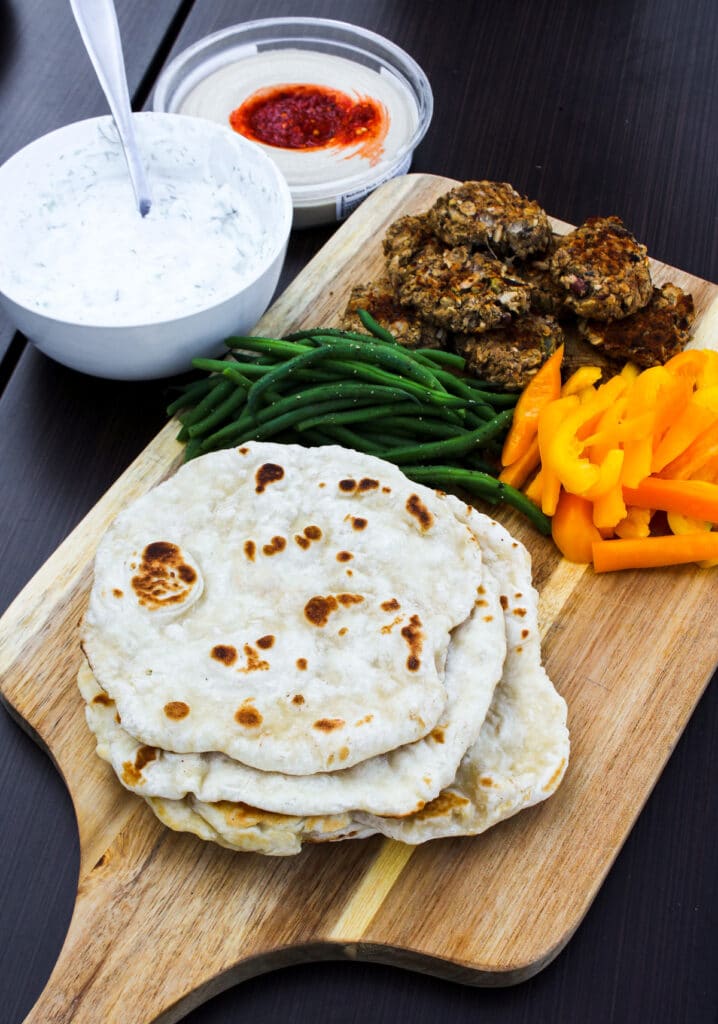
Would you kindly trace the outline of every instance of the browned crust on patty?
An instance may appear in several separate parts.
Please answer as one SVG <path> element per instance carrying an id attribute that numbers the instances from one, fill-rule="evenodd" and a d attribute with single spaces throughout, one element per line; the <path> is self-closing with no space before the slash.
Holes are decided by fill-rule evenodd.
<path id="1" fill-rule="evenodd" d="M 550 262 L 551 275 L 554 281 L 563 289 L 565 305 L 580 316 L 604 321 L 623 318 L 635 312 L 648 302 L 653 291 L 646 247 L 639 243 L 618 217 L 591 217 L 581 226 L 560 240 Z"/>
<path id="2" fill-rule="evenodd" d="M 683 292 L 678 286 L 669 283 L 659 288 L 654 288 L 650 301 L 644 308 L 619 321 L 603 322 L 592 320 L 579 321 L 579 330 L 584 337 L 610 359 L 633 362 L 642 367 L 661 365 L 684 348 L 690 336 L 690 328 L 695 318 L 694 306 L 692 296 Z"/>
<path id="3" fill-rule="evenodd" d="M 485 181 L 467 181 L 439 197 L 429 212 L 428 218 L 435 234 L 449 246 L 465 245 L 487 248 L 497 256 L 525 259 L 546 249 L 551 239 L 551 230 L 547 215 L 539 204 L 521 195 L 508 183 Z"/>
<path id="4" fill-rule="evenodd" d="M 549 316 L 540 316 L 530 313 L 513 320 L 506 328 L 486 331 L 480 334 L 462 334 L 455 337 L 455 348 L 467 361 L 467 369 L 483 380 L 510 389 L 519 389 L 525 387 L 546 360 L 564 340 L 563 332 L 557 321 Z"/>
<path id="5" fill-rule="evenodd" d="M 511 272 L 507 266 L 495 259 L 462 246 L 447 249 L 433 239 L 424 245 L 415 255 L 412 261 L 398 272 L 396 280 L 400 303 L 413 307 L 427 320 L 451 331 L 468 332 L 480 331 L 507 324 L 513 316 L 529 311 L 530 289 Z"/>
<path id="6" fill-rule="evenodd" d="M 441 348 L 447 345 L 447 329 L 425 321 L 416 310 L 401 304 L 396 296 L 395 290 L 387 275 L 374 282 L 356 285 L 353 289 L 339 326 L 345 330 L 365 332 L 366 330 L 358 314 L 359 309 L 366 309 L 380 325 L 390 331 L 399 343 L 410 348 Z"/>

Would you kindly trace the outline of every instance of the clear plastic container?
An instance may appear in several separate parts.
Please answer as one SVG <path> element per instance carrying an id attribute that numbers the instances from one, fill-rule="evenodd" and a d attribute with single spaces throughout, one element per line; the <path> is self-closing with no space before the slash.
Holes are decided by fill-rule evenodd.
<path id="1" fill-rule="evenodd" d="M 153 98 L 154 111 L 194 114 L 227 123 L 230 111 L 251 93 L 281 81 L 286 84 L 332 84 L 313 81 L 326 71 L 335 82 L 341 78 L 344 93 L 358 92 L 352 80 L 352 64 L 356 80 L 365 82 L 367 73 L 381 95 L 375 97 L 389 109 L 391 123 L 385 152 L 371 162 L 348 151 L 344 155 L 331 154 L 326 161 L 315 155 L 307 161 L 306 152 L 262 144 L 264 151 L 278 163 L 289 184 L 294 207 L 294 227 L 307 227 L 344 219 L 371 191 L 388 179 L 408 171 L 414 151 L 429 127 L 433 110 L 433 97 L 428 79 L 417 63 L 391 41 L 360 27 L 338 21 L 313 18 L 269 18 L 237 25 L 207 36 L 187 48 L 169 64 L 158 79 Z M 250 72 L 251 86 L 238 84 L 236 94 L 223 103 L 218 99 L 221 78 L 224 89 Z M 216 109 L 211 109 L 214 96 Z"/>

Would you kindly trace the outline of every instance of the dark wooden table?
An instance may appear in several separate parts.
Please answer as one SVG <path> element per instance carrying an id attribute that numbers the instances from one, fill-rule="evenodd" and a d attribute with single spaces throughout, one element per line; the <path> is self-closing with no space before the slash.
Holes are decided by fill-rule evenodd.
<path id="1" fill-rule="evenodd" d="M 274 15 L 315 15 L 354 21 L 390 37 L 418 60 L 430 77 L 436 101 L 433 125 L 415 156 L 414 169 L 457 177 L 508 180 L 559 218 L 576 223 L 593 214 L 619 214 L 657 258 L 711 280 L 718 280 L 718 94 L 717 90 L 718 6 L 714 0 L 475 0 L 363 0 L 260 2 L 256 0 L 117 0 L 134 107 L 147 105 L 156 76 L 168 57 L 198 38 L 232 23 Z M 565 951 L 536 978 L 512 989 L 473 989 L 375 964 L 304 964 L 246 982 L 190 1013 L 187 1024 L 253 1021 L 391 1022 L 635 1022 L 705 1024 L 718 1020 L 717 948 L 718 688 L 714 685 L 704 696 L 590 912 Z M 0 612 L 164 422 L 166 383 L 105 383 L 62 368 L 40 354 L 0 318 Z M 0 711 L 0 1022 L 21 1022 L 48 978 L 69 922 L 78 867 L 78 843 L 70 801 L 53 766 L 5 713 Z M 0 0 L 0 161 L 44 131 L 106 110 L 65 0 Z M 281 286 L 290 281 L 332 232 L 317 228 L 293 236 Z M 124 1021 L 136 1020 L 130 1005 Z"/>

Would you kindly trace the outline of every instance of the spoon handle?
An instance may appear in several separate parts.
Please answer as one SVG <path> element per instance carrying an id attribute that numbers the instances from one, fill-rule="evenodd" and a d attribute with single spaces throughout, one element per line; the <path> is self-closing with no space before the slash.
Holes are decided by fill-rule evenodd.
<path id="1" fill-rule="evenodd" d="M 70 4 L 82 38 L 111 110 L 123 148 L 139 211 L 143 217 L 148 213 L 151 205 L 151 195 L 135 137 L 120 34 L 113 0 L 70 0 Z"/>

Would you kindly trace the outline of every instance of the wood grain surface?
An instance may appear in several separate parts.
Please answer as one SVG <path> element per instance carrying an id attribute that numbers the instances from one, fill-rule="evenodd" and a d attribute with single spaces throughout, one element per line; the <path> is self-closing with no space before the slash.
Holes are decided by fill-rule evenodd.
<path id="1" fill-rule="evenodd" d="M 1 695 L 45 744 L 68 786 L 79 822 L 81 858 L 77 903 L 65 945 L 46 990 L 27 1020 L 33 1024 L 124 1022 L 131 1001 L 134 1022 L 177 1021 L 189 1008 L 235 981 L 285 963 L 339 956 L 393 963 L 473 984 L 506 985 L 530 976 L 547 964 L 570 938 L 586 912 L 715 668 L 718 643 L 715 582 L 710 573 L 690 567 L 596 577 L 591 570 L 561 561 L 552 545 L 513 514 L 496 514 L 530 547 L 540 599 L 545 666 L 568 702 L 573 755 L 566 778 L 555 797 L 474 839 L 440 840 L 414 848 L 379 838 L 310 848 L 297 857 L 278 860 L 235 854 L 165 830 L 138 798 L 124 791 L 105 764 L 95 757 L 75 680 L 78 665 L 77 626 L 85 606 L 96 542 L 119 509 L 170 473 L 182 456 L 170 423 L 99 502 L 12 604 L 0 623 Z M 429 175 L 410 175 L 383 186 L 343 226 L 265 316 L 257 330 L 270 335 L 337 318 L 353 282 L 370 277 L 381 265 L 380 239 L 387 225 L 400 214 L 424 209 L 453 182 Z M 718 287 L 655 263 L 655 280 L 673 280 L 692 291 L 698 312 L 697 344 L 715 338 Z"/>

